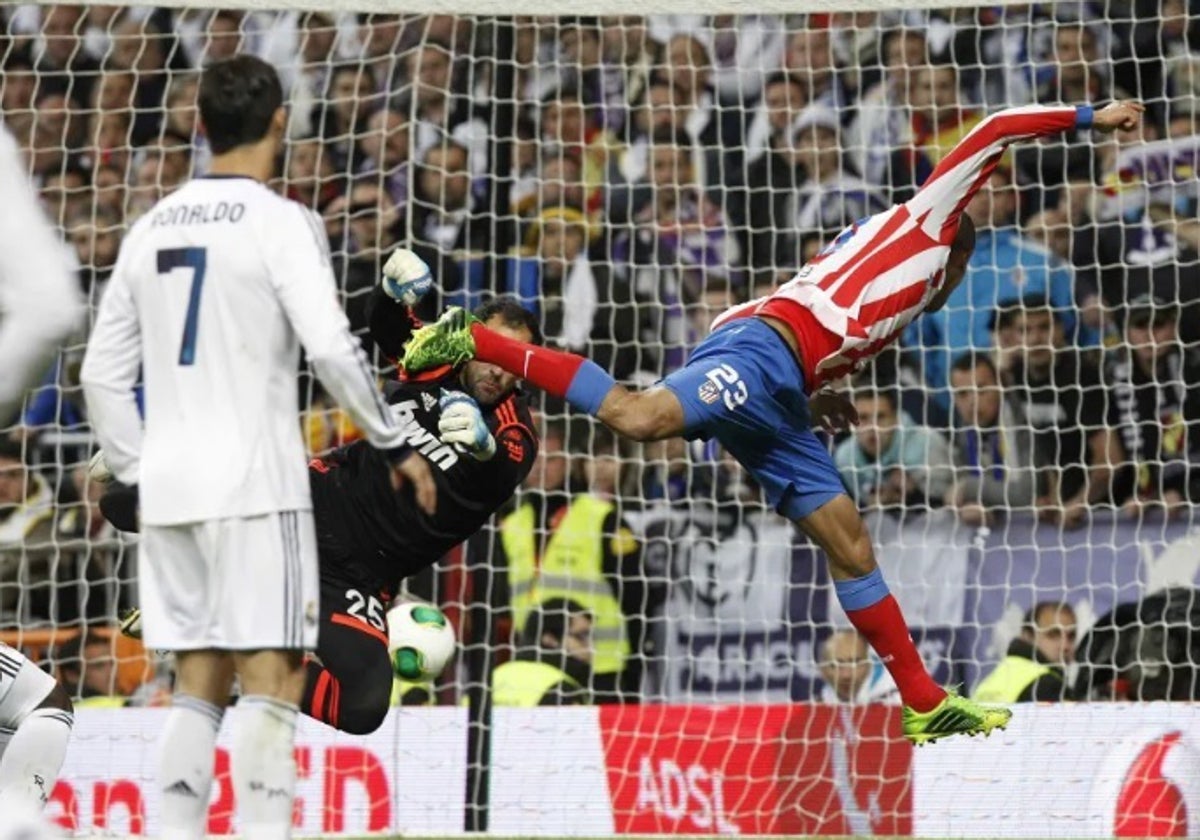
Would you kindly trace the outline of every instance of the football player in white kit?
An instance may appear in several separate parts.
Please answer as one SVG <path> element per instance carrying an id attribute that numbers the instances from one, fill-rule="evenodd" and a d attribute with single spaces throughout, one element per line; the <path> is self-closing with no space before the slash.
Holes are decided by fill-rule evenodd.
<path id="1" fill-rule="evenodd" d="M 387 408 L 338 302 L 322 222 L 310 211 L 273 193 L 265 184 L 274 173 L 287 123 L 277 71 L 257 58 L 240 55 L 204 68 L 198 95 L 200 119 L 213 154 L 209 176 L 194 179 L 161 201 L 134 224 L 123 244 L 88 347 L 81 376 L 93 425 L 116 479 L 140 486 L 142 535 L 139 590 L 146 646 L 176 652 L 176 698 L 160 737 L 161 838 L 196 840 L 204 835 L 216 737 L 235 672 L 243 692 L 235 714 L 232 771 L 242 836 L 250 840 L 290 837 L 295 776 L 292 742 L 305 676 L 301 655 L 315 647 L 319 613 L 317 557 L 304 445 L 297 416 L 300 345 L 320 379 L 377 448 L 400 448 L 406 435 Z M 427 464 L 409 448 L 392 466 L 399 476 L 434 497 Z M 144 422 L 133 396 L 140 371 L 145 393 Z"/>
<path id="2" fill-rule="evenodd" d="M 0 360 L 0 429 L 14 419 L 26 389 L 45 372 L 57 348 L 82 322 L 83 304 L 73 268 L 73 257 L 46 217 L 29 182 L 26 167 L 12 135 L 0 123 L 0 183 L 3 187 L 4 206 L 0 216 Z M 71 700 L 56 681 L 15 650 L 0 643 L 0 815 L 39 808 L 51 792 L 64 759 L 73 724 Z"/>
<path id="3" fill-rule="evenodd" d="M 0 184 L 3 188 L 4 206 L 0 216 L 0 359 L 5 360 L 0 370 L 0 429 L 10 423 L 26 389 L 46 372 L 55 351 L 82 323 L 83 303 L 74 268 L 74 258 L 46 217 L 32 189 L 16 142 L 4 126 L 0 124 Z"/>

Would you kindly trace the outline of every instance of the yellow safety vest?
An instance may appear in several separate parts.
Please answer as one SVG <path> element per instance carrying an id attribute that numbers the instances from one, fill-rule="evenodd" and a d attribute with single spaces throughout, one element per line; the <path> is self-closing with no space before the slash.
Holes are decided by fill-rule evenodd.
<path id="1" fill-rule="evenodd" d="M 124 708 L 127 704 L 127 698 L 118 696 L 93 696 L 73 701 L 74 708 L 79 709 L 90 708 L 94 709 L 103 708 Z"/>
<path id="2" fill-rule="evenodd" d="M 612 503 L 592 496 L 580 495 L 572 499 L 558 526 L 551 535 L 539 568 L 536 549 L 537 534 L 533 506 L 525 503 L 500 523 L 503 545 L 508 561 L 508 577 L 515 627 L 520 633 L 532 607 L 550 599 L 565 598 L 578 602 L 591 613 L 593 620 L 593 672 L 599 674 L 617 673 L 623 670 L 630 648 L 620 604 L 604 574 L 603 565 L 603 541 L 610 536 L 603 533 L 603 523 L 614 507 Z"/>
<path id="3" fill-rule="evenodd" d="M 502 664 L 493 671 L 492 679 L 493 691 L 492 696 L 494 704 L 498 706 L 525 707 L 535 707 L 539 705 L 547 691 L 565 681 L 569 687 L 576 689 L 581 687 L 578 682 L 564 671 L 547 663 L 516 660 Z"/>
<path id="4" fill-rule="evenodd" d="M 976 686 L 972 696 L 977 701 L 989 703 L 1014 703 L 1025 689 L 1029 687 L 1035 680 L 1052 673 L 1052 669 L 1044 664 L 1035 662 L 1026 657 L 1007 655 L 992 672 Z"/>

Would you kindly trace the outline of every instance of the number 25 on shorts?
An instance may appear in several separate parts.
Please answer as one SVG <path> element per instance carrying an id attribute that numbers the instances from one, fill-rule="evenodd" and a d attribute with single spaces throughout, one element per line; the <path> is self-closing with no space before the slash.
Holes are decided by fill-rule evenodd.
<path id="1" fill-rule="evenodd" d="M 730 412 L 745 403 L 748 397 L 748 389 L 740 374 L 730 365 L 724 363 L 707 371 L 706 377 L 713 388 L 720 393 L 726 407 Z"/>

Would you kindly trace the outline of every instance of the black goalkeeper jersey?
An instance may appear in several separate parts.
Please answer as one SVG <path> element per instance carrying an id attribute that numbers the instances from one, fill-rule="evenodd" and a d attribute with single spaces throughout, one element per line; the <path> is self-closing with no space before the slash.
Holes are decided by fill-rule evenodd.
<path id="1" fill-rule="evenodd" d="M 365 590 L 393 593 L 396 582 L 436 562 L 449 550 L 476 532 L 514 493 L 531 468 L 538 449 L 528 408 L 514 394 L 483 413 L 498 446 L 492 459 L 482 462 L 440 441 L 438 431 L 440 388 L 452 384 L 388 383 L 385 396 L 399 422 L 409 427 L 407 447 L 417 451 L 430 465 L 438 489 L 436 514 L 429 516 L 417 505 L 411 484 L 393 491 L 388 456 L 362 440 L 310 462 L 310 480 L 319 550 L 322 580 L 361 587 Z"/>

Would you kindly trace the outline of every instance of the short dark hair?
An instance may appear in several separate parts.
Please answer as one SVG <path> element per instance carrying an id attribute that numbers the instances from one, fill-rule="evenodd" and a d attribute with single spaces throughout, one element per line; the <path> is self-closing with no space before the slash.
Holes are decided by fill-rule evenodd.
<path id="1" fill-rule="evenodd" d="M 677 150 L 691 154 L 693 147 L 692 138 L 682 129 L 676 129 L 670 126 L 662 126 L 653 133 L 651 140 L 651 146 L 672 146 Z"/>
<path id="2" fill-rule="evenodd" d="M 976 245 L 976 230 L 972 219 L 965 213 L 961 213 L 959 219 L 958 227 L 950 249 L 957 251 L 973 252 Z"/>
<path id="3" fill-rule="evenodd" d="M 540 325 L 536 316 L 520 304 L 517 299 L 511 296 L 499 296 L 485 302 L 479 306 L 473 311 L 473 315 L 483 323 L 495 317 L 500 317 L 505 325 L 514 328 L 525 327 L 532 335 L 531 344 L 541 345 L 544 340 Z"/>
<path id="4" fill-rule="evenodd" d="M 567 634 L 571 620 L 577 616 L 591 616 L 586 608 L 579 602 L 565 598 L 559 597 L 549 599 L 535 606 L 527 616 L 521 635 L 523 645 L 534 648 L 540 647 L 542 636 L 549 635 L 558 639 L 560 647 Z"/>
<path id="5" fill-rule="evenodd" d="M 25 464 L 24 449 L 22 443 L 11 438 L 5 437 L 0 437 L 0 459 L 17 461 Z"/>
<path id="6" fill-rule="evenodd" d="M 259 142 L 268 134 L 274 114 L 283 104 L 283 92 L 278 73 L 270 64 L 252 55 L 240 54 L 227 59 L 215 62 L 202 71 L 198 95 L 199 113 L 207 141 L 213 153 L 219 155 L 241 146 Z"/>
<path id="7" fill-rule="evenodd" d="M 1063 610 L 1067 610 L 1074 614 L 1073 608 L 1068 604 L 1064 602 L 1052 601 L 1040 601 L 1035 604 L 1026 611 L 1022 620 L 1022 629 L 1036 630 L 1038 621 L 1044 613 L 1052 610 L 1056 612 Z"/>
<path id="8" fill-rule="evenodd" d="M 999 376 L 994 362 L 986 352 L 979 350 L 969 350 L 959 355 L 953 362 L 950 369 L 951 372 L 972 372 L 978 367 L 985 367 L 991 371 L 994 376 Z"/>

